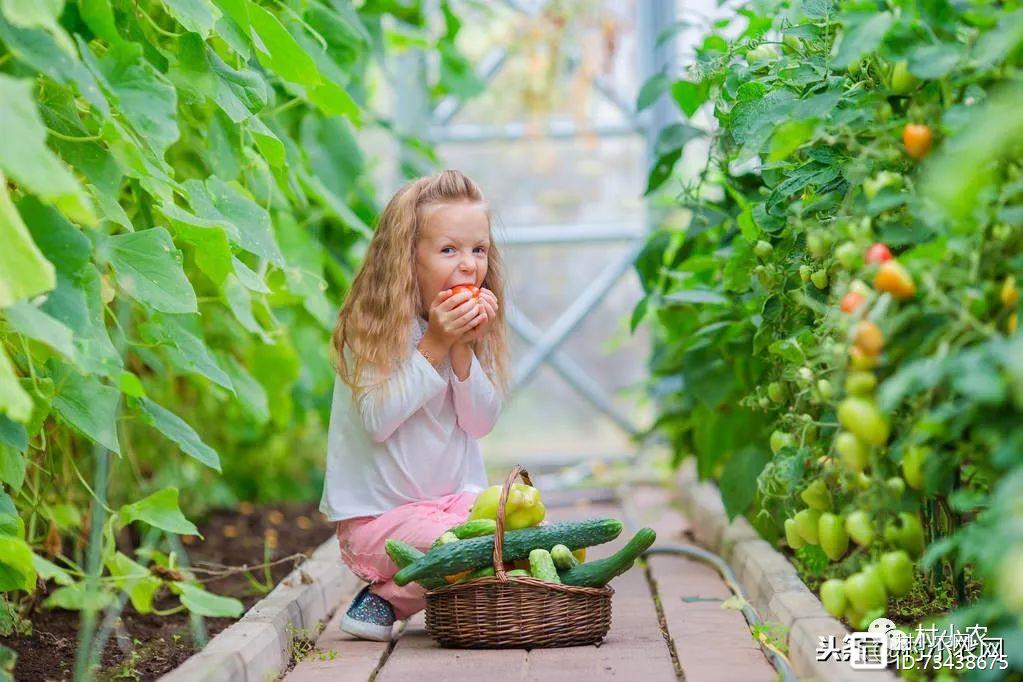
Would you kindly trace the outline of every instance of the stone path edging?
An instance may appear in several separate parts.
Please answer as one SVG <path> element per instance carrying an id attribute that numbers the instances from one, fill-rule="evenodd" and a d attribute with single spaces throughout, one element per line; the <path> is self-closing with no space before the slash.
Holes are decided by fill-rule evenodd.
<path id="1" fill-rule="evenodd" d="M 796 676 L 817 678 L 826 682 L 851 680 L 894 681 L 898 678 L 889 671 L 854 671 L 847 663 L 816 661 L 816 649 L 820 636 L 834 635 L 839 645 L 849 630 L 839 621 L 826 612 L 818 598 L 807 588 L 787 558 L 763 539 L 743 516 L 729 522 L 717 487 L 712 483 L 698 481 L 694 459 L 689 458 L 680 466 L 676 479 L 682 505 L 690 520 L 693 533 L 700 543 L 720 555 L 732 568 L 747 594 L 749 601 L 763 621 L 781 624 L 788 629 L 789 658 Z"/>
<path id="2" fill-rule="evenodd" d="M 327 620 L 336 609 L 343 595 L 351 591 L 361 580 L 341 563 L 335 538 L 331 537 L 317 548 L 311 556 L 278 584 L 273 591 L 247 611 L 241 619 L 212 638 L 208 645 L 185 661 L 182 665 L 160 678 L 161 682 L 236 681 L 263 681 L 277 678 L 290 665 L 292 639 L 299 634 L 316 640 L 319 624 Z"/>

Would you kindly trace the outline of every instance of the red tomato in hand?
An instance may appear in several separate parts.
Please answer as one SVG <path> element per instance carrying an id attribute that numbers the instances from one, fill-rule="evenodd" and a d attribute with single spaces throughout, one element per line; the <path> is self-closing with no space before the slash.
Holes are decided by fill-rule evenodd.
<path id="1" fill-rule="evenodd" d="M 468 285 L 458 285 L 451 288 L 452 296 L 464 291 L 470 293 L 471 297 L 478 299 L 480 290 L 479 287 Z"/>
<path id="2" fill-rule="evenodd" d="M 878 242 L 870 246 L 867 250 L 865 256 L 865 262 L 873 264 L 879 264 L 883 262 L 891 260 L 893 257 L 889 249 L 885 244 Z"/>

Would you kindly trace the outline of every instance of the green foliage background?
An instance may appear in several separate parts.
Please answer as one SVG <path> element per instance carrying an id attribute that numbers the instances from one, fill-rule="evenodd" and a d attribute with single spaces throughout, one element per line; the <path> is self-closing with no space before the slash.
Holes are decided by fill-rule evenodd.
<path id="1" fill-rule="evenodd" d="M 319 0 L 46 0 L 1 0 L 0 10 L 0 404 L 0 592 L 33 592 L 39 576 L 57 581 L 46 604 L 90 612 L 113 605 L 120 591 L 145 613 L 162 587 L 178 595 L 183 606 L 202 615 L 238 615 L 241 603 L 208 593 L 185 574 L 174 580 L 148 570 L 148 563 L 177 568 L 163 536 L 198 532 L 184 514 L 241 500 L 317 499 L 333 376 L 328 351 L 332 322 L 378 212 L 373 161 L 361 150 L 359 136 L 370 127 L 391 134 L 407 158 L 436 163 L 431 149 L 371 110 L 372 71 L 394 52 L 413 46 L 438 53 L 439 77 L 430 86 L 431 97 L 470 97 L 482 88 L 455 44 L 461 21 L 445 1 L 440 31 L 428 25 L 420 2 Z M 145 541 L 133 557 L 117 551 L 115 533 L 137 522 Z"/>

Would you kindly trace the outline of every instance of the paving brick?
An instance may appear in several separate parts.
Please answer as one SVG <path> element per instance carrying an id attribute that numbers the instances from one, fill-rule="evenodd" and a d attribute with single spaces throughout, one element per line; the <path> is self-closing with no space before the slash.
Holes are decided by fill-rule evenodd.
<path id="1" fill-rule="evenodd" d="M 800 588 L 776 593 L 772 596 L 762 617 L 774 623 L 778 623 L 787 628 L 791 628 L 794 622 L 801 618 L 828 618 L 827 614 L 817 597 L 802 584 Z"/>
<path id="2" fill-rule="evenodd" d="M 848 632 L 844 626 L 834 618 L 805 618 L 797 620 L 790 631 L 789 640 L 790 657 L 795 673 L 800 677 L 815 677 L 826 682 L 894 682 L 898 679 L 891 671 L 865 671 L 853 669 L 848 662 L 837 661 L 833 658 L 828 661 L 816 661 L 816 651 L 820 637 L 834 636 L 839 646 Z"/>

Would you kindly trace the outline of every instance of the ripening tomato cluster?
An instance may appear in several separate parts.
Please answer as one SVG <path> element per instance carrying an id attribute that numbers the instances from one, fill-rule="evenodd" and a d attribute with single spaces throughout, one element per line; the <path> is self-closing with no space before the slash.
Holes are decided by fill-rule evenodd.
<path id="1" fill-rule="evenodd" d="M 807 545 L 817 545 L 831 562 L 843 561 L 852 548 L 875 558 L 844 579 L 834 578 L 824 582 L 819 593 L 827 610 L 837 617 L 846 617 L 850 623 L 859 627 L 885 611 L 889 597 L 900 598 L 909 592 L 914 582 L 914 561 L 924 553 L 925 541 L 923 526 L 917 513 L 904 512 L 885 520 L 862 508 L 840 510 L 826 482 L 819 477 L 803 489 L 799 497 L 806 506 L 784 522 L 785 542 L 795 551 Z M 866 315 L 870 303 L 885 295 L 898 302 L 913 299 L 917 291 L 912 275 L 894 256 L 886 244 L 874 242 L 862 255 L 862 267 L 857 267 L 861 254 L 850 252 L 851 242 L 838 246 L 835 257 L 863 279 L 853 279 L 837 305 L 850 322 L 848 361 L 842 396 L 836 408 L 840 428 L 833 439 L 833 456 L 824 460 L 837 470 L 847 489 L 865 491 L 872 485 L 871 474 L 879 474 L 883 468 L 874 466 L 881 461 L 891 435 L 890 421 L 877 405 L 875 393 L 878 382 L 874 372 L 885 349 L 885 338 L 880 324 Z M 908 487 L 919 491 L 923 482 L 922 468 L 929 451 L 924 446 L 913 446 L 903 455 L 901 476 L 889 476 L 883 483 L 885 494 L 898 499 Z M 776 453 L 794 442 L 791 435 L 777 430 L 771 435 L 771 450 Z M 781 404 L 786 398 L 784 387 L 776 382 L 767 388 L 770 400 Z M 830 382 L 823 378 L 817 382 L 818 397 L 827 402 L 834 393 Z M 863 281 L 872 278 L 873 288 Z"/>

